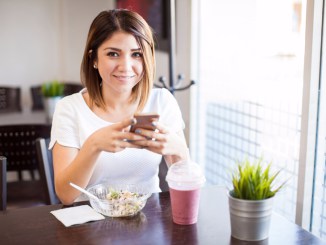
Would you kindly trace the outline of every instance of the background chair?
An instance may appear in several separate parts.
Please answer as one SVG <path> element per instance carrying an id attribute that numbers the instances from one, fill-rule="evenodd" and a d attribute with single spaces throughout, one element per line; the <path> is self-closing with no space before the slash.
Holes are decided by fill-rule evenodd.
<path id="1" fill-rule="evenodd" d="M 32 99 L 32 111 L 40 110 L 44 110 L 43 99 L 41 90 L 41 86 L 34 86 L 30 88 L 31 95 Z"/>
<path id="2" fill-rule="evenodd" d="M 64 82 L 64 96 L 70 95 L 74 93 L 76 93 L 83 89 L 83 86 L 80 84 L 69 82 Z"/>
<path id="3" fill-rule="evenodd" d="M 44 110 L 43 97 L 41 90 L 41 85 L 37 85 L 39 86 L 34 86 L 30 88 L 30 90 L 32 98 L 32 109 L 33 111 L 38 110 Z M 64 96 L 70 95 L 74 93 L 79 92 L 83 87 L 81 84 L 69 82 L 64 82 Z"/>
<path id="4" fill-rule="evenodd" d="M 4 156 L 0 156 L 0 211 L 2 211 L 6 210 L 7 200 L 7 183 L 6 176 L 7 172 L 6 170 L 7 166 L 7 162 L 5 157 Z"/>
<path id="5" fill-rule="evenodd" d="M 50 139 L 49 138 L 43 139 L 45 138 L 38 138 L 36 141 L 36 147 L 38 158 L 40 174 L 40 179 L 42 183 L 44 194 L 46 198 L 46 203 L 49 204 L 56 204 L 61 203 L 56 195 L 54 185 L 54 175 L 53 166 L 52 153 L 48 148 L 49 143 Z"/>
<path id="6" fill-rule="evenodd" d="M 22 110 L 21 107 L 21 89 L 18 87 L 0 87 L 0 113 L 16 112 L 20 112 Z"/>
<path id="7" fill-rule="evenodd" d="M 22 172 L 26 170 L 30 172 L 32 179 L 35 179 L 34 170 L 38 169 L 37 157 L 35 145 L 35 140 L 40 137 L 46 138 L 50 137 L 51 125 L 43 124 L 27 124 L 23 125 L 6 125 L 0 126 L 0 156 L 6 156 L 8 161 L 7 171 L 14 171 L 18 172 L 19 180 L 22 180 Z"/>
<path id="8" fill-rule="evenodd" d="M 6 172 L 18 172 L 18 180 L 7 181 L 7 208 L 11 208 L 26 207 L 45 204 L 45 199 L 43 195 L 43 190 L 41 181 L 37 179 L 35 174 L 38 170 L 38 163 L 35 142 L 38 137 L 50 137 L 51 125 L 35 124 L 29 124 L 25 125 L 20 125 L 0 126 L 0 156 L 5 156 L 7 159 L 7 167 Z M 29 178 L 23 178 L 23 171 L 30 174 Z"/>

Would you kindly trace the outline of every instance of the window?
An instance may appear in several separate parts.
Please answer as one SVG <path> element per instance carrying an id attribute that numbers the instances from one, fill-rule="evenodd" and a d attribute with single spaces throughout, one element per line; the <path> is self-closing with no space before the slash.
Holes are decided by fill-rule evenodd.
<path id="1" fill-rule="evenodd" d="M 325 66 L 321 66 L 325 61 L 325 55 L 322 51 L 326 42 L 323 38 L 323 1 L 287 0 L 268 1 L 264 0 L 251 1 L 231 0 L 207 0 L 198 2 L 198 34 L 196 35 L 199 48 L 198 57 L 198 104 L 196 124 L 198 128 L 190 147 L 196 150 L 196 160 L 204 166 L 208 185 L 217 184 L 230 186 L 230 170 L 236 162 L 246 158 L 255 159 L 262 157 L 266 161 L 283 170 L 283 179 L 287 181 L 286 188 L 277 195 L 274 210 L 288 219 L 326 240 L 326 110 Z"/>
<path id="2" fill-rule="evenodd" d="M 198 124 L 200 128 L 205 128 L 201 152 L 204 152 L 198 161 L 204 164 L 208 184 L 230 185 L 230 170 L 237 161 L 241 161 L 246 158 L 257 159 L 261 157 L 268 162 L 273 161 L 273 165 L 283 169 L 283 179 L 288 181 L 286 187 L 277 197 L 275 209 L 281 214 L 291 220 L 295 221 L 301 125 L 301 108 L 303 82 L 304 26 L 302 15 L 302 1 L 245 1 L 237 0 L 225 1 L 221 0 L 215 1 L 200 1 L 199 26 L 199 44 L 200 48 L 199 65 L 199 118 L 203 119 Z M 211 23 L 214 15 L 214 22 L 213 29 Z"/>

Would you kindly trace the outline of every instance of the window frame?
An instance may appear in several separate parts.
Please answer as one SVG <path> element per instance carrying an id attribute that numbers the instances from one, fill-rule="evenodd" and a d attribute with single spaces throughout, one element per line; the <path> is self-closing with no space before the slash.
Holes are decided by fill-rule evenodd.
<path id="1" fill-rule="evenodd" d="M 313 203 L 313 198 L 314 174 L 316 162 L 316 153 L 318 113 L 319 91 L 320 87 L 322 34 L 323 8 L 323 0 L 307 1 L 306 5 L 305 49 L 303 83 L 302 110 L 300 149 L 298 174 L 296 212 L 295 223 L 307 230 L 311 230 L 312 218 L 311 210 Z"/>

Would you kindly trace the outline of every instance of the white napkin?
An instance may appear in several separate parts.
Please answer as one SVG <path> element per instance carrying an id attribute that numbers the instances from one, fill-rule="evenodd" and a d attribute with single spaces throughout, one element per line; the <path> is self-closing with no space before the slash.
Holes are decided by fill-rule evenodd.
<path id="1" fill-rule="evenodd" d="M 82 224 L 91 221 L 101 220 L 106 218 L 104 216 L 98 213 L 88 205 L 83 205 L 81 206 L 73 207 L 56 210 L 49 212 L 51 213 L 60 221 L 67 227 L 77 224 Z"/>

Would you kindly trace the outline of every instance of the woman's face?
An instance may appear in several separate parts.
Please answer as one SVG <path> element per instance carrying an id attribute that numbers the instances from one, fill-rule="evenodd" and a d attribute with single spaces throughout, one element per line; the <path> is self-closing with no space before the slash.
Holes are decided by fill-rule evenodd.
<path id="1" fill-rule="evenodd" d="M 134 36 L 125 32 L 116 32 L 108 39 L 100 45 L 97 51 L 97 59 L 95 62 L 102 80 L 103 90 L 108 89 L 113 92 L 120 93 L 131 93 L 132 88 L 139 82 L 142 77 L 143 71 L 143 55 L 139 46 Z"/>

